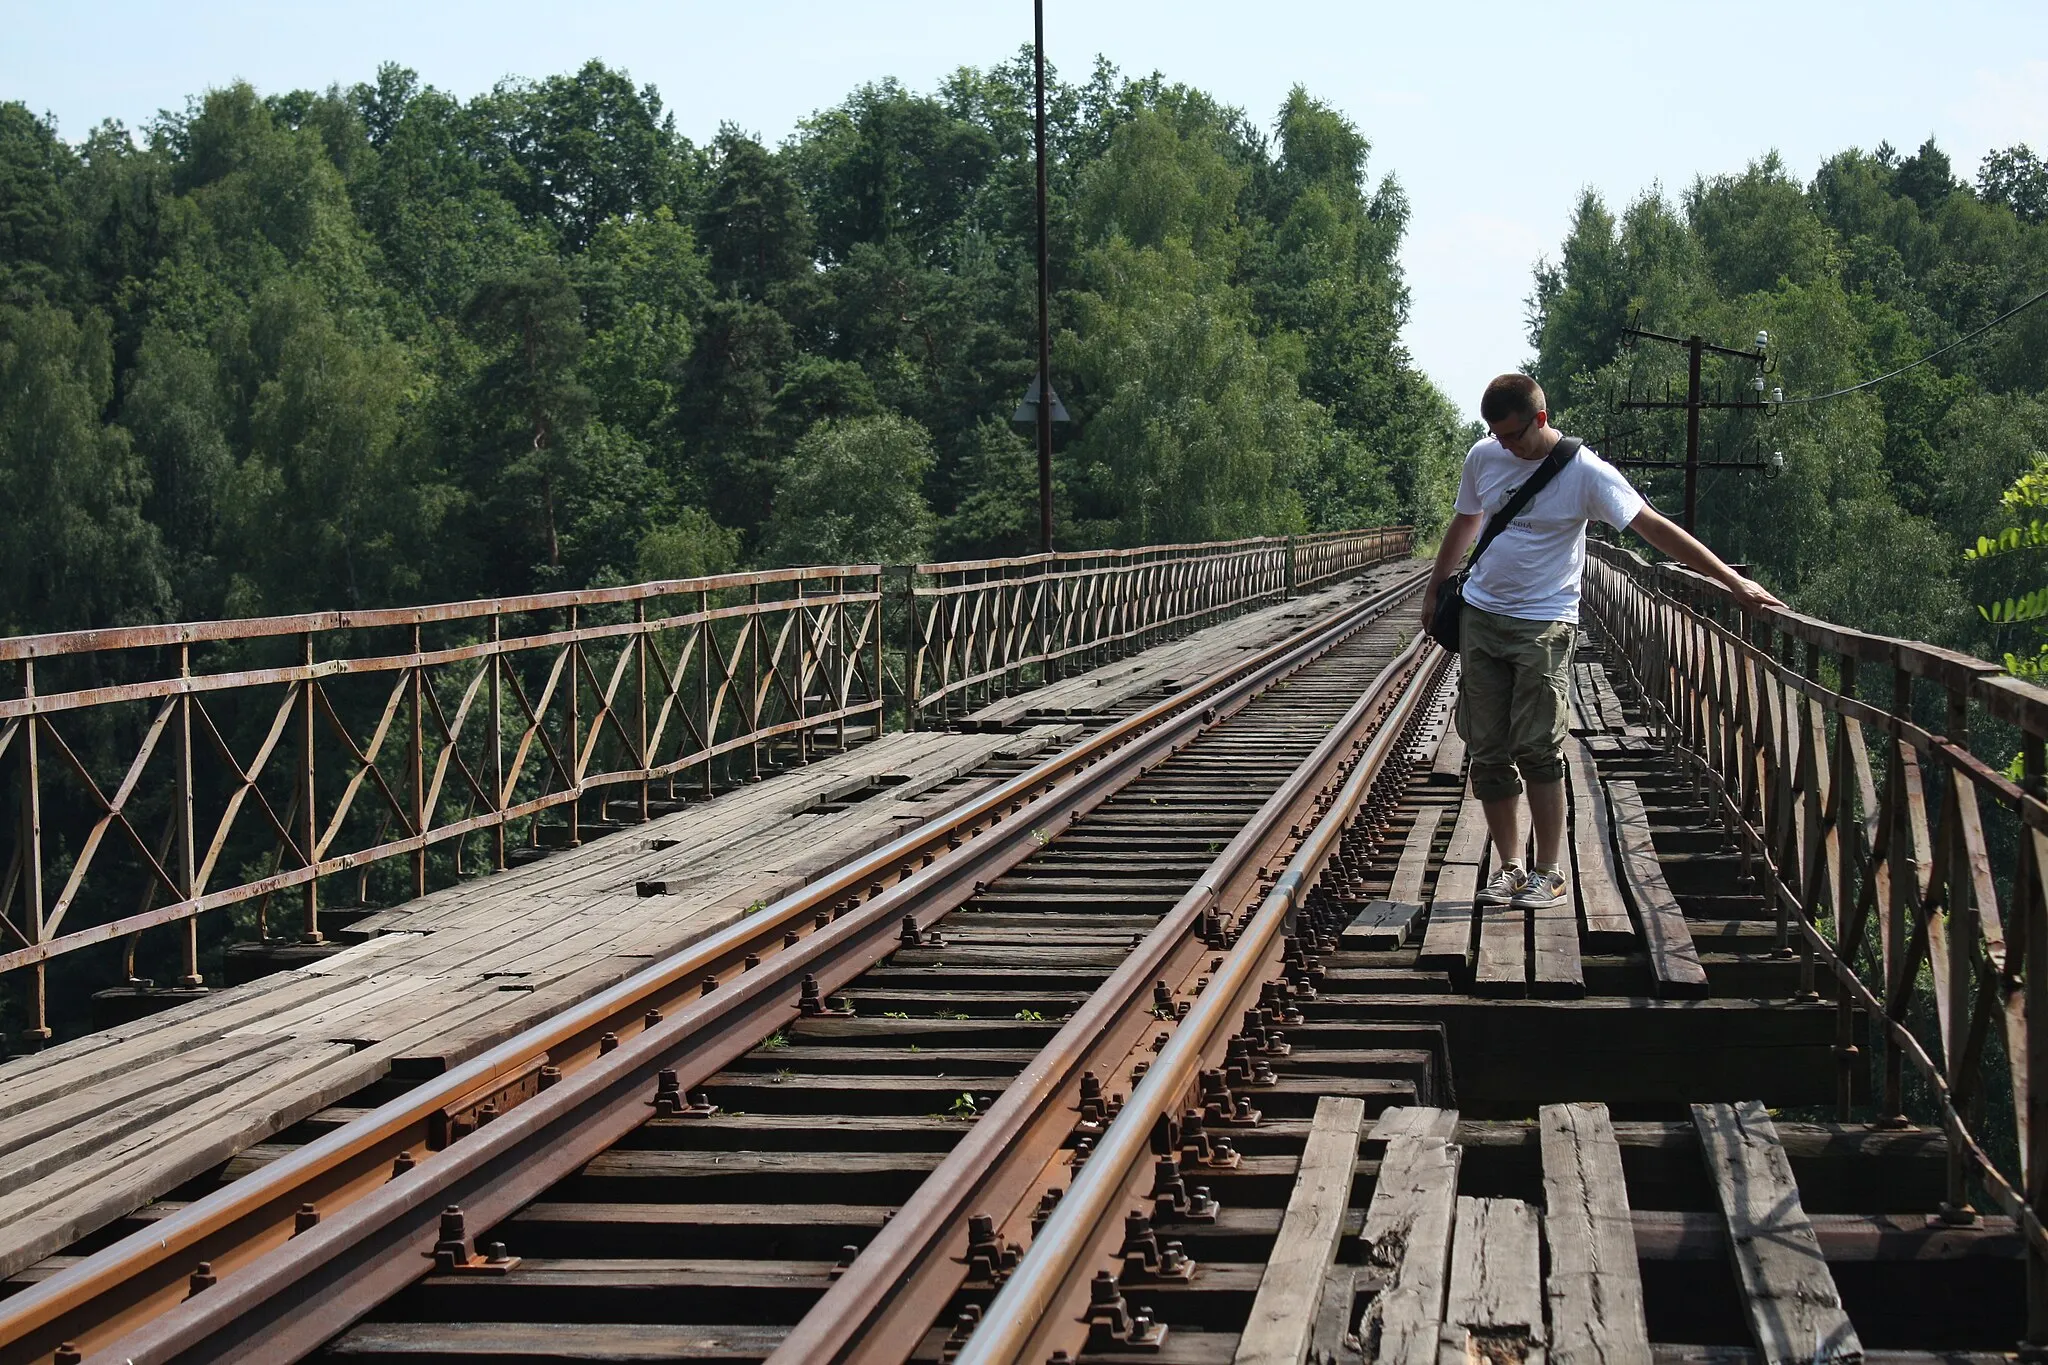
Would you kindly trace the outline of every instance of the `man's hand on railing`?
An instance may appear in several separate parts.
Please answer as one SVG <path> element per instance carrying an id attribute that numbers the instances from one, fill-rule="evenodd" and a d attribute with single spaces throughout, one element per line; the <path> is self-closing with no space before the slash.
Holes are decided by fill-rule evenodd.
<path id="1" fill-rule="evenodd" d="M 1727 585 L 1741 610 L 1750 611 L 1766 608 L 1783 608 L 1787 605 L 1754 580 L 1737 575 Z"/>

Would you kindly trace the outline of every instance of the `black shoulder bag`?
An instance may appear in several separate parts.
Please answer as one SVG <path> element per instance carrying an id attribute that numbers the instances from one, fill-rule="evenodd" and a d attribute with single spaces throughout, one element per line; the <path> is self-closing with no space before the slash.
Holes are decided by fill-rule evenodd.
<path id="1" fill-rule="evenodd" d="M 1527 506 L 1532 499 L 1574 458 L 1583 443 L 1579 438 L 1566 436 L 1561 438 L 1537 470 L 1493 516 L 1462 568 L 1441 585 L 1428 634 L 1447 650 L 1454 653 L 1458 651 L 1464 587 L 1474 565 L 1490 545 Z"/>

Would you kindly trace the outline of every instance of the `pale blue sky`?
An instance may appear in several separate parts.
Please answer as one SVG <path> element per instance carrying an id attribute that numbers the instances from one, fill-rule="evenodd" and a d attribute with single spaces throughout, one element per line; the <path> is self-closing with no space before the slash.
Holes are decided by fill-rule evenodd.
<path id="1" fill-rule="evenodd" d="M 1535 260 L 1557 248 L 1579 189 L 1591 184 L 1618 206 L 1654 182 L 1679 190 L 1697 174 L 1731 171 L 1774 147 L 1803 178 L 1835 149 L 1889 140 L 1908 152 L 1932 132 L 1967 176 L 1987 150 L 2023 141 L 2048 154 L 2048 4 L 2041 0 L 1928 3 L 1482 4 L 1048 0 L 1047 53 L 1071 77 L 1102 52 L 1130 73 L 1153 70 L 1203 87 L 1268 122 L 1295 81 L 1347 112 L 1374 142 L 1373 174 L 1396 173 L 1414 205 L 1405 259 L 1414 300 L 1408 342 L 1418 361 L 1469 414 L 1487 377 L 1526 358 L 1524 308 Z M 989 65 L 1030 39 L 1030 4 L 761 0 L 745 5 L 627 0 L 284 4 L 104 0 L 91 6 L 0 0 L 0 99 L 22 99 L 75 139 L 104 116 L 135 125 L 205 87 L 244 77 L 265 91 L 366 80 L 383 59 L 412 65 L 427 82 L 467 97 L 509 74 L 540 77 L 598 57 L 658 86 L 686 135 L 702 141 L 726 118 L 775 140 L 862 81 L 893 75 L 920 89 L 959 65 Z"/>

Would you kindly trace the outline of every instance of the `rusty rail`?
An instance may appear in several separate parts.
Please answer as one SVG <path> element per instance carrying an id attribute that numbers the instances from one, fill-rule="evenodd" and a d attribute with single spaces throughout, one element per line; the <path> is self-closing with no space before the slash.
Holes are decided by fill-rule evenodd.
<path id="1" fill-rule="evenodd" d="M 1651 565 L 1613 546 L 1592 546 L 1584 599 L 1640 692 L 1664 742 L 1706 790 L 1778 908 L 1780 954 L 1802 956 L 1802 993 L 1812 999 L 1817 961 L 1838 980 L 1840 1108 L 1848 1119 L 1860 1058 L 1851 1028 L 1858 1006 L 1882 1024 L 1881 1117 L 1903 1121 L 1907 1064 L 1922 1078 L 1950 1142 L 1947 1216 L 1967 1223 L 1974 1186 L 2019 1222 L 2028 1250 L 2028 1341 L 2048 1344 L 2048 955 L 2048 694 L 1978 659 L 1921 643 L 1862 633 L 1784 610 L 1741 614 L 1720 586 L 1673 565 Z M 1988 1072 L 2002 1052 L 2014 1099 L 2016 1162 L 1996 1160 L 1985 1135 Z M 1923 967 L 1932 980 L 1932 1026 L 1912 1008 Z M 2019 781 L 2004 771 L 2016 749 Z"/>
<path id="2" fill-rule="evenodd" d="M 26 974 L 26 1025 L 14 1037 L 32 1046 L 50 1038 L 47 967 L 51 959 L 125 939 L 124 977 L 138 977 L 137 944 L 145 930 L 177 933 L 175 982 L 200 986 L 201 917 L 233 910 L 242 935 L 318 944 L 348 915 L 518 860 L 520 844 L 579 843 L 594 830 L 645 819 L 684 796 L 760 775 L 764 745 L 840 747 L 884 729 L 890 674 L 883 615 L 904 581 L 909 605 L 903 707 L 909 723 L 1080 658 L 1131 648 L 1410 551 L 1406 527 L 1299 537 L 916 566 L 823 566 L 419 607 L 109 629 L 0 640 L 0 668 L 14 675 L 0 706 L 0 876 L 0 974 Z"/>
<path id="3" fill-rule="evenodd" d="M 926 716 L 938 720 L 1068 667 L 1092 665 L 1241 610 L 1330 582 L 1387 559 L 1412 553 L 1412 529 L 1393 527 L 1214 543 L 1068 553 L 910 566 L 905 661 L 908 723 L 915 728 Z"/>
<path id="4" fill-rule="evenodd" d="M 1397 761 L 1410 727 L 1446 658 L 1435 644 L 1418 635 L 1383 671 L 1332 735 L 1355 751 L 1355 761 L 1338 774 L 1319 820 L 1303 834 L 1270 891 L 1245 911 L 1236 939 L 1108 1129 L 1011 1275 L 1006 1279 L 957 1359 L 963 1365 L 1036 1362 L 1055 1349 L 1078 1355 L 1084 1344 L 1090 1275 L 1111 1269 L 1125 1215 L 1146 1208 L 1145 1180 L 1154 1151 L 1178 1151 L 1178 1139 L 1163 1137 L 1191 1106 L 1200 1113 L 1198 1082 L 1204 1069 L 1222 1065 L 1230 1035 L 1280 971 L 1284 936 L 1294 933 L 1309 893 L 1367 796 L 1389 771 L 1405 776 Z M 1371 738 L 1353 739 L 1364 728 Z"/>
<path id="5" fill-rule="evenodd" d="M 678 1101 L 732 1059 L 894 949 L 905 917 L 927 929 L 990 877 L 1030 855 L 1077 817 L 1245 704 L 1251 697 L 1347 638 L 1419 585 L 1412 577 L 1127 718 L 836 872 L 257 1172 L 179 1210 L 150 1229 L 94 1254 L 0 1305 L 0 1359 L 35 1358 L 70 1340 L 96 1360 L 296 1359 L 431 1267 L 442 1207 L 460 1203 L 472 1230 L 494 1224 L 645 1120 L 653 1094 L 667 1087 Z M 475 1111 L 489 1100 L 495 1121 L 456 1129 L 457 1140 L 435 1143 L 436 1118 Z M 186 1277 L 204 1259 L 219 1281 L 202 1296 L 187 1298 Z M 294 1215 L 308 1203 L 318 1218 L 309 1224 Z"/>

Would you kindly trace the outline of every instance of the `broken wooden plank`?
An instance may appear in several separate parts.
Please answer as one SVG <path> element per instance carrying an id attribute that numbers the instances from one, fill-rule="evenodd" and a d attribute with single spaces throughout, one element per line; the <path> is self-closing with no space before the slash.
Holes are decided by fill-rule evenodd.
<path id="1" fill-rule="evenodd" d="M 1435 1365 L 1447 1283 L 1458 1170 L 1462 1152 L 1457 1145 L 1439 1137 L 1402 1136 L 1388 1143 L 1360 1239 L 1366 1266 L 1380 1287 L 1359 1328 L 1367 1359 L 1390 1365 Z"/>
<path id="2" fill-rule="evenodd" d="M 1707 978 L 1682 910 L 1667 884 L 1654 847 L 1648 817 L 1635 782 L 1616 778 L 1607 788 L 1623 886 L 1633 904 L 1660 996 L 1705 997 L 1708 993 Z"/>
<path id="3" fill-rule="evenodd" d="M 1333 1266 L 1351 1195 L 1365 1115 L 1363 1100 L 1325 1095 L 1318 1101 L 1296 1179 L 1281 1226 L 1234 1357 L 1235 1365 L 1299 1365 L 1305 1356 L 1325 1283 Z"/>
<path id="4" fill-rule="evenodd" d="M 1594 951 L 1623 951 L 1633 947 L 1638 938 L 1619 884 L 1608 812 L 1590 750 L 1581 740 L 1568 739 L 1565 745 L 1570 796 L 1570 843 L 1576 891 L 1587 947 Z"/>
<path id="5" fill-rule="evenodd" d="M 1404 843 L 1386 899 L 1395 902 L 1422 903 L 1422 887 L 1435 837 L 1446 811 L 1442 806 L 1426 806 L 1420 809 Z"/>
<path id="6" fill-rule="evenodd" d="M 1569 898 L 1559 905 L 1533 908 L 1529 911 L 1533 951 L 1530 963 L 1529 994 L 1542 998 L 1577 998 L 1586 993 L 1577 913 Z"/>
<path id="7" fill-rule="evenodd" d="M 1448 864 L 1440 870 L 1418 959 L 1418 965 L 1425 970 L 1464 969 L 1469 961 L 1473 945 L 1474 896 L 1477 890 L 1478 868 L 1470 864 Z"/>
<path id="8" fill-rule="evenodd" d="M 1513 1199 L 1459 1197 L 1447 1298 L 1439 1340 L 1438 1365 L 1542 1365 L 1545 1359 L 1538 1214 L 1530 1205 Z"/>
<path id="9" fill-rule="evenodd" d="M 1473 985 L 1475 994 L 1499 997 L 1519 997 L 1528 994 L 1528 957 L 1526 943 L 1529 913 L 1524 907 L 1507 904 L 1477 906 L 1479 923 L 1477 955 Z"/>
<path id="10" fill-rule="evenodd" d="M 1368 1135 L 1369 1142 L 1386 1143 L 1402 1137 L 1434 1137 L 1448 1140 L 1455 1135 L 1459 1112 L 1455 1109 L 1408 1105 L 1386 1107 L 1375 1121 Z"/>
<path id="11" fill-rule="evenodd" d="M 1605 1105 L 1598 1104 L 1543 1105 L 1539 1117 L 1545 1204 L 1544 1229 L 1551 1263 L 1545 1290 L 1549 1309 L 1551 1365 L 1652 1365 L 1632 1222 L 1619 1146 Z"/>
<path id="12" fill-rule="evenodd" d="M 1804 1212 L 1788 1158 L 1764 1106 L 1757 1100 L 1734 1104 L 1695 1104 L 1691 1107 L 1710 1178 L 1727 1221 L 1737 1278 L 1750 1326 L 1765 1365 L 1827 1365 L 1860 1362 L 1864 1352 L 1823 1257 L 1815 1231 Z"/>
<path id="13" fill-rule="evenodd" d="M 1388 900 L 1373 900 L 1340 933 L 1340 948 L 1347 951 L 1386 951 L 1398 949 L 1408 940 L 1422 909 L 1419 903 Z"/>

